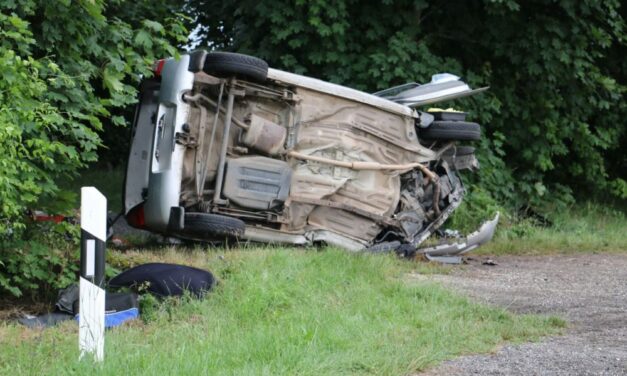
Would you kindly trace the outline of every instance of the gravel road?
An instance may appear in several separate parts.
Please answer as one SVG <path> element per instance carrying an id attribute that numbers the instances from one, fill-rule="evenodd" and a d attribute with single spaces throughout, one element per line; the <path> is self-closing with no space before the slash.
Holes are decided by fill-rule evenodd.
<path id="1" fill-rule="evenodd" d="M 425 375 L 627 375 L 627 254 L 579 254 L 571 255 L 514 257 L 503 257 L 491 258 L 498 264 L 494 266 L 484 265 L 485 257 L 478 257 L 447 275 L 411 276 L 416 278 L 439 281 L 483 303 L 501 306 L 518 313 L 556 314 L 570 322 L 564 336 L 550 337 L 536 343 L 502 346 L 494 354 L 465 356 L 446 362 L 435 368 L 425 371 Z"/>

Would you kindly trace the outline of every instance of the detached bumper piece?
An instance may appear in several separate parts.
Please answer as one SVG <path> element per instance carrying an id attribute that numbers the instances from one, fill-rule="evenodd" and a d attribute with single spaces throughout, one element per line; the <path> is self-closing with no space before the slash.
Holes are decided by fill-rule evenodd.
<path id="1" fill-rule="evenodd" d="M 501 213 L 497 213 L 493 219 L 483 223 L 479 229 L 466 237 L 458 239 L 455 242 L 438 245 L 433 247 L 418 248 L 415 254 L 424 254 L 427 259 L 434 261 L 450 264 L 460 264 L 462 261 L 462 255 L 479 247 L 492 239 Z"/>

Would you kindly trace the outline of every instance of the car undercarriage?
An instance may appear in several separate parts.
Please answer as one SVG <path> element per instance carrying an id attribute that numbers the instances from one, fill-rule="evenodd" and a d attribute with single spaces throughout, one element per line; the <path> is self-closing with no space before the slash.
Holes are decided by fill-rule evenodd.
<path id="1" fill-rule="evenodd" d="M 450 111 L 416 111 L 416 107 L 477 92 L 448 77 L 432 85 L 413 85 L 371 95 L 342 86 L 270 68 L 261 60 L 244 55 L 201 51 L 182 57 L 180 61 L 167 60 L 157 77 L 145 83 L 136 121 L 125 193 L 126 214 L 130 223 L 161 233 L 188 239 L 210 241 L 232 237 L 242 240 L 303 245 L 322 243 L 353 250 L 421 252 L 430 257 L 451 262 L 490 239 L 498 220 L 498 215 L 475 234 L 451 243 L 422 249 L 417 248 L 441 226 L 462 201 L 465 192 L 460 171 L 478 169 L 473 147 L 459 144 L 477 140 L 480 136 L 479 124 L 465 121 L 465 113 Z M 145 162 L 132 161 L 140 156 L 149 156 Z M 150 135 L 150 143 L 137 139 Z"/>

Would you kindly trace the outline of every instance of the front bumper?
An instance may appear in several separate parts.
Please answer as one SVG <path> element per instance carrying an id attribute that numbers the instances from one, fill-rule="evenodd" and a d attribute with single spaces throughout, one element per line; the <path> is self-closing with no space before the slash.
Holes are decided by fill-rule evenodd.
<path id="1" fill-rule="evenodd" d="M 500 215 L 498 211 L 493 219 L 483 223 L 479 229 L 464 238 L 460 238 L 453 242 L 430 247 L 421 248 L 417 249 L 417 254 L 423 254 L 430 260 L 448 263 L 461 263 L 461 256 L 466 253 L 475 249 L 491 240 L 494 234 Z"/>

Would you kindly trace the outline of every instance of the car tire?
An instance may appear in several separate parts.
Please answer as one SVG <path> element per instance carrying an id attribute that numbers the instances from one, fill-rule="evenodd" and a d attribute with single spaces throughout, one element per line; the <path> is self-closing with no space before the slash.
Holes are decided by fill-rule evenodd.
<path id="1" fill-rule="evenodd" d="M 419 128 L 419 138 L 427 140 L 454 140 L 475 141 L 480 139 L 481 135 L 481 130 L 479 124 L 470 122 L 446 121 L 435 121 L 427 128 Z"/>
<path id="2" fill-rule="evenodd" d="M 234 76 L 259 82 L 263 82 L 267 79 L 268 65 L 264 60 L 251 56 L 237 53 L 223 52 L 211 52 L 206 54 L 203 67 L 203 71 L 207 74 L 222 78 L 226 78 Z"/>
<path id="3" fill-rule="evenodd" d="M 181 234 L 195 238 L 222 237 L 237 237 L 244 234 L 245 227 L 245 223 L 239 219 L 221 215 L 205 213 L 185 213 L 184 226 L 183 230 L 180 230 Z"/>

